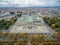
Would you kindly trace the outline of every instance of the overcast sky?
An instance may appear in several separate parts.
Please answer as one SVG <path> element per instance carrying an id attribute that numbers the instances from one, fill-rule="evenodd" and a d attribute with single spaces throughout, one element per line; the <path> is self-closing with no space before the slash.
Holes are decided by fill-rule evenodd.
<path id="1" fill-rule="evenodd" d="M 60 6 L 60 0 L 0 0 L 0 7 L 24 7 L 37 6 Z"/>

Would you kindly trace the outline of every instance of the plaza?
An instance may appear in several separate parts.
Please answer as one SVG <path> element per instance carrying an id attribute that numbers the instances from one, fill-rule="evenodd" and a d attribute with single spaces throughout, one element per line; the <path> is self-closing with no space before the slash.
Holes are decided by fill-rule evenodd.
<path id="1" fill-rule="evenodd" d="M 10 27 L 10 33 L 51 33 L 51 29 L 48 28 L 43 20 L 43 18 L 39 15 L 22 15 L 20 18 L 19 16 L 16 22 L 13 26 Z"/>

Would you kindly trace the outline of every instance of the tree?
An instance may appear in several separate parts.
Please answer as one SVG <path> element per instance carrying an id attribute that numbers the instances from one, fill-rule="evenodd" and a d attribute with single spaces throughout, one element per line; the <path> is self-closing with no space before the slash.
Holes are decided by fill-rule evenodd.
<path id="1" fill-rule="evenodd" d="M 51 24 L 51 27 L 54 28 L 57 26 L 55 24 Z"/>

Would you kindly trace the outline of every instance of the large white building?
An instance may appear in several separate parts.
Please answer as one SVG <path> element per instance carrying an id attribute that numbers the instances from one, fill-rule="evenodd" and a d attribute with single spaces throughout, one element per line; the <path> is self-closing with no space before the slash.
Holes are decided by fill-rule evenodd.
<path id="1" fill-rule="evenodd" d="M 42 17 L 39 15 L 22 15 L 22 16 L 18 18 L 16 23 L 12 26 L 10 28 L 10 33 L 51 33 L 50 29 L 48 29 L 48 28 L 45 24 Z"/>

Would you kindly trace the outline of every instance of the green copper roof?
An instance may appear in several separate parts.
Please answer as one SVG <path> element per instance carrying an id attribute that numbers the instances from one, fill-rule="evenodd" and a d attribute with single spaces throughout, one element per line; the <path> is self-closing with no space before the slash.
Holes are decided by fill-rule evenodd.
<path id="1" fill-rule="evenodd" d="M 29 16 L 28 18 L 28 22 L 33 22 L 33 20 L 32 16 Z"/>

